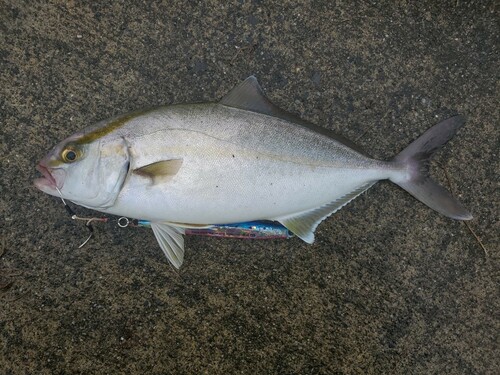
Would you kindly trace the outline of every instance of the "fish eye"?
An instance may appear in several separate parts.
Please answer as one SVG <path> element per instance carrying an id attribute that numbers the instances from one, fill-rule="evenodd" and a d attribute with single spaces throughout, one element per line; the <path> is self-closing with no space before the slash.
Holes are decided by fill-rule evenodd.
<path id="1" fill-rule="evenodd" d="M 64 150 L 63 151 L 61 155 L 61 156 L 64 162 L 70 163 L 76 161 L 78 157 L 78 155 L 76 151 L 72 149 L 69 148 Z"/>

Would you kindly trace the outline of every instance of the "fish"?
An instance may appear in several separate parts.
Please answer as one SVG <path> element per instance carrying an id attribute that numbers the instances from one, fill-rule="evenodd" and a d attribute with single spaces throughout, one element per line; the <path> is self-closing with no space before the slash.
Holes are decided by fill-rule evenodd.
<path id="1" fill-rule="evenodd" d="M 376 160 L 354 143 L 330 130 L 313 124 L 276 106 L 266 97 L 255 76 L 250 76 L 217 102 L 192 104 L 173 104 L 124 114 L 97 123 L 73 134 L 55 146 L 36 166 L 42 177 L 34 180 L 34 185 L 43 192 L 103 213 L 147 221 L 167 259 L 178 269 L 184 261 L 184 236 L 188 230 L 208 228 L 221 224 L 260 221 L 277 222 L 309 245 L 314 242 L 314 232 L 320 223 L 381 180 L 390 180 L 432 209 L 452 219 L 469 221 L 473 217 L 452 195 L 429 176 L 429 162 L 433 154 L 452 138 L 465 121 L 462 116 L 457 115 L 440 122 L 429 129 L 389 161 Z"/>

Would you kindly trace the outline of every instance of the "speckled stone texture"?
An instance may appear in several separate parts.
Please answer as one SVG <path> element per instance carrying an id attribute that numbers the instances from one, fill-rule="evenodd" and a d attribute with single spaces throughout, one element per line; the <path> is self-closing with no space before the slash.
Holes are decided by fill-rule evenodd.
<path id="1" fill-rule="evenodd" d="M 1 202 L 0 315 L 0 374 L 500 374 L 498 345 L 499 193 L 499 10 L 494 1 L 376 1 L 250 1 L 228 2 L 137 1 L 103 2 L 55 1 L 30 2 L 3 0 L 0 5 Z M 83 249 L 76 249 L 88 234 L 82 223 L 72 222 L 60 201 L 34 189 L 35 163 L 58 141 L 95 121 L 135 109 L 177 102 L 215 101 L 250 74 L 255 74 L 270 98 L 284 108 L 353 139 L 377 158 L 388 159 L 433 124 L 455 113 L 464 114 L 468 123 L 437 156 L 431 167 L 435 178 L 448 185 L 446 172 L 453 192 L 476 215 L 470 225 L 488 249 L 486 254 L 465 224 L 434 213 L 393 184 L 382 182 L 320 225 L 312 247 L 296 239 L 262 242 L 188 237 L 186 262 L 178 273 L 169 266 L 149 229 L 119 229 L 115 222 L 96 225 L 96 237 Z M 78 207 L 78 214 L 92 214 Z"/>

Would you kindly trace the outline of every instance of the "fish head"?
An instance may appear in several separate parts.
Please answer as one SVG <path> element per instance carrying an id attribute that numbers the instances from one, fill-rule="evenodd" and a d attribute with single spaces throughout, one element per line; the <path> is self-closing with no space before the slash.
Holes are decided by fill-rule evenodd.
<path id="1" fill-rule="evenodd" d="M 122 137 L 96 137 L 90 140 L 86 132 L 80 132 L 73 135 L 56 145 L 37 165 L 37 169 L 43 177 L 35 179 L 34 184 L 40 190 L 48 194 L 66 199 L 86 207 L 98 209 L 112 206 L 123 186 L 129 169 L 129 157 L 127 144 Z"/>

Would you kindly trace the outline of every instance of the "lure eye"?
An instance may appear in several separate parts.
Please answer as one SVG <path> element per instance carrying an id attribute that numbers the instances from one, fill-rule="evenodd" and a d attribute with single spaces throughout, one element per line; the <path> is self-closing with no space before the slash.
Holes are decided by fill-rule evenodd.
<path id="1" fill-rule="evenodd" d="M 76 151 L 72 149 L 65 149 L 62 153 L 62 155 L 61 155 L 64 162 L 70 163 L 76 161 L 78 157 L 78 155 Z"/>

